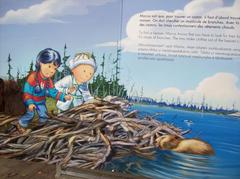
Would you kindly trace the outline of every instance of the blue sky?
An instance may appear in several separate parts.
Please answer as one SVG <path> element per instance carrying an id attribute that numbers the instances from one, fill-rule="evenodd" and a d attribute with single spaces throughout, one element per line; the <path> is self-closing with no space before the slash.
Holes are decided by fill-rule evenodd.
<path id="1" fill-rule="evenodd" d="M 11 53 L 14 65 L 24 72 L 26 65 L 30 63 L 30 61 L 35 59 L 35 57 L 39 50 L 47 47 L 51 47 L 61 51 L 65 42 L 66 42 L 69 47 L 69 54 L 73 55 L 76 52 L 80 50 L 86 51 L 100 50 L 94 45 L 107 41 L 119 40 L 120 24 L 120 0 L 117 0 L 107 3 L 102 6 L 89 6 L 88 13 L 84 15 L 67 15 L 61 18 L 68 22 L 63 24 L 57 23 L 47 23 L 25 24 L 0 24 L 0 36 L 1 40 L 0 45 L 0 52 L 1 66 L 4 66 L 8 53 Z M 148 9 L 156 9 L 161 8 L 170 10 L 183 7 L 185 3 L 190 1 L 183 1 L 175 0 L 170 4 L 166 4 L 162 1 L 157 0 L 146 3 L 146 0 L 133 0 L 131 1 L 125 1 L 124 6 L 123 31 L 123 38 L 126 34 L 124 28 L 129 18 L 136 13 Z M 4 16 L 9 10 L 14 10 L 23 9 L 42 2 L 41 0 L 30 0 L 32 1 L 24 0 L 19 1 L 17 0 L 0 0 L 0 16 Z M 6 69 L 2 67 L 0 75 L 5 75 Z M 12 70 L 16 73 L 16 67 Z M 102 49 L 101 50 L 105 51 L 109 49 Z"/>
<path id="2" fill-rule="evenodd" d="M 170 12 L 179 9 L 183 9 L 191 0 L 170 0 L 166 1 L 162 0 L 124 0 L 123 9 L 123 19 L 122 34 L 120 37 L 120 16 L 121 0 L 75 0 L 75 6 L 71 5 L 72 0 L 66 1 L 59 0 L 59 3 L 69 2 L 67 7 L 62 13 L 59 4 L 52 6 L 51 12 L 46 12 L 46 16 L 38 21 L 32 20 L 30 17 L 31 22 L 23 23 L 25 18 L 20 16 L 14 19 L 7 20 L 12 23 L 0 23 L 0 76 L 6 76 L 7 70 L 7 64 L 6 62 L 9 52 L 13 60 L 13 74 L 16 75 L 17 68 L 23 73 L 28 70 L 30 62 L 35 60 L 37 53 L 44 48 L 51 47 L 63 53 L 64 44 L 67 43 L 68 49 L 67 53 L 72 56 L 77 52 L 84 51 L 94 52 L 100 64 L 103 53 L 115 55 L 116 51 L 116 47 L 98 47 L 97 44 L 116 41 L 127 37 L 126 30 L 127 23 L 132 16 L 138 13 L 148 10 L 162 10 Z M 240 60 L 227 61 L 219 60 L 220 61 L 202 60 L 178 59 L 173 62 L 157 61 L 137 60 L 135 53 L 129 52 L 122 53 L 121 70 L 121 82 L 125 84 L 129 89 L 134 86 L 133 94 L 138 94 L 143 86 L 145 96 L 157 98 L 160 91 L 167 88 L 173 87 L 178 89 L 182 92 L 196 89 L 199 85 L 201 81 L 218 73 L 229 73 L 240 79 Z M 4 17 L 11 10 L 18 12 L 19 9 L 32 9 L 29 7 L 43 3 L 41 0 L 0 0 L 0 19 Z M 232 6 L 235 0 L 223 0 L 224 6 Z M 109 75 L 111 72 L 111 64 L 109 61 L 108 70 Z M 235 85 L 240 88 L 239 79 Z M 61 12 L 59 15 L 57 11 Z"/>
<path id="3" fill-rule="evenodd" d="M 95 47 L 95 44 L 106 41 L 115 40 L 119 39 L 119 21 L 120 17 L 119 2 L 110 3 L 103 6 L 90 6 L 87 14 L 81 15 L 69 15 L 62 17 L 67 23 L 47 23 L 25 24 L 6 24 L 0 25 L 0 48 L 1 70 L 1 75 L 5 75 L 7 69 L 3 68 L 6 63 L 8 53 L 11 53 L 14 68 L 13 70 L 16 75 L 16 66 L 23 72 L 28 69 L 28 65 L 36 56 L 39 51 L 47 47 L 51 47 L 62 52 L 65 42 L 69 48 L 68 53 L 72 55 L 79 51 L 93 51 Z M 11 9 L 30 7 L 29 1 L 17 1 L 18 7 L 16 6 L 15 1 L 1 1 L 1 14 L 7 13 L 6 12 Z M 33 4 L 42 1 L 31 1 Z M 5 8 L 5 2 L 7 2 Z"/>

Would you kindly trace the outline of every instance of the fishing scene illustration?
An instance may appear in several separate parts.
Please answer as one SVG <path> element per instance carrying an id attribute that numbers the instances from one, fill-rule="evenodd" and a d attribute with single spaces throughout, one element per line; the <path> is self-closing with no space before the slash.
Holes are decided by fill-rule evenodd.
<path id="1" fill-rule="evenodd" d="M 240 30 L 240 0 L 234 0 L 172 0 L 168 2 L 139 0 L 126 1 L 122 0 L 67 0 L 0 1 L 0 162 L 8 165 L 0 167 L 2 178 L 26 178 L 31 176 L 37 178 L 96 178 L 100 176 L 109 178 L 239 178 L 240 140 Z M 34 170 L 24 165 L 36 166 Z"/>

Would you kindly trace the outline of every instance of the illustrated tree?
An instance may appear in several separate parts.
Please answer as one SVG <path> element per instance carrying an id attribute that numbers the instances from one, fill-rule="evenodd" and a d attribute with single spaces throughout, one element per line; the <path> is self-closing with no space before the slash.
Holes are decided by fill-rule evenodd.
<path id="1" fill-rule="evenodd" d="M 34 71 L 33 68 L 34 65 L 32 60 L 29 67 L 28 75 L 29 74 Z"/>
<path id="2" fill-rule="evenodd" d="M 67 46 L 65 42 L 64 51 L 64 55 L 62 61 L 63 59 L 63 72 L 62 70 L 63 77 L 69 75 L 71 72 L 68 66 L 67 65 L 67 60 L 71 57 L 66 55 Z"/>
<path id="3" fill-rule="evenodd" d="M 20 73 L 19 69 L 17 70 L 16 81 L 19 82 L 20 80 Z"/>
<path id="4" fill-rule="evenodd" d="M 98 97 L 103 98 L 106 96 L 110 95 L 114 96 L 118 96 L 126 98 L 127 96 L 127 90 L 126 90 L 124 85 L 120 85 L 119 82 L 120 81 L 119 77 L 120 73 L 119 60 L 120 54 L 117 55 L 116 59 L 112 59 L 113 62 L 112 63 L 114 67 L 114 71 L 113 71 L 109 81 L 105 75 L 105 69 L 106 63 L 105 64 L 106 57 L 105 59 L 105 54 L 103 54 L 102 59 L 102 61 L 100 65 L 101 69 L 100 73 L 96 75 L 93 79 L 93 82 L 89 84 L 89 86 L 90 90 L 93 95 Z M 117 52 L 120 53 L 120 51 Z M 108 56 L 111 57 L 111 56 L 112 55 Z"/>
<path id="5" fill-rule="evenodd" d="M 34 70 L 34 64 L 32 60 L 31 63 L 30 63 L 28 71 L 27 70 L 26 74 L 22 74 L 20 78 L 20 73 L 18 68 L 17 74 L 17 76 L 16 80 L 19 86 L 23 87 L 28 75 L 32 73 Z"/>
<path id="6" fill-rule="evenodd" d="M 14 80 L 14 78 L 11 73 L 12 68 L 13 69 L 11 65 L 12 60 L 9 52 L 8 61 L 7 59 L 8 65 L 8 70 L 7 74 L 8 76 L 8 80 Z"/>
<path id="7" fill-rule="evenodd" d="M 62 60 L 63 61 L 62 66 L 63 68 L 61 72 L 58 68 L 54 76 L 54 82 L 56 82 L 66 76 L 70 74 L 71 74 L 71 72 L 68 66 L 67 65 L 67 60 L 68 60 L 70 56 L 68 56 L 66 55 L 67 47 L 66 43 L 65 42 L 64 48 L 64 52 Z"/>
<path id="8" fill-rule="evenodd" d="M 101 76 L 104 77 L 104 73 L 105 67 L 104 69 L 105 65 L 105 54 L 104 53 L 102 59 L 103 59 L 102 63 L 100 65 L 102 69 L 102 73 Z"/>

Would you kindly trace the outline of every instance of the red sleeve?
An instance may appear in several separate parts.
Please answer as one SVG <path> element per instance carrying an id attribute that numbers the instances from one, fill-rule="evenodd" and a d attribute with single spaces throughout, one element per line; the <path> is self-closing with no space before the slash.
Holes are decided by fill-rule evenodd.
<path id="1" fill-rule="evenodd" d="M 27 78 L 27 82 L 32 86 L 36 86 L 36 72 L 33 72 L 29 74 Z"/>

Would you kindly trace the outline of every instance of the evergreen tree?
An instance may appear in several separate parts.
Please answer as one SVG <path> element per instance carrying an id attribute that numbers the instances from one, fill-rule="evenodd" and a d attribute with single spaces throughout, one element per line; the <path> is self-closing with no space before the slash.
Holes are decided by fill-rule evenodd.
<path id="1" fill-rule="evenodd" d="M 19 82 L 20 78 L 20 72 L 18 68 L 16 78 L 17 82 Z"/>
<path id="2" fill-rule="evenodd" d="M 16 79 L 17 83 L 20 87 L 23 87 L 24 83 L 26 79 L 26 77 L 22 74 L 20 78 L 20 72 L 18 68 Z"/>
<path id="3" fill-rule="evenodd" d="M 8 76 L 8 80 L 14 80 L 14 78 L 11 73 L 12 68 L 13 69 L 11 65 L 11 62 L 12 60 L 9 52 L 8 61 L 7 59 L 8 65 L 8 70 L 7 74 Z"/>
<path id="4" fill-rule="evenodd" d="M 126 90 L 124 85 L 120 85 L 119 82 L 119 76 L 120 72 L 119 63 L 119 57 L 117 57 L 115 61 L 113 58 L 113 63 L 115 66 L 115 71 L 116 72 L 112 73 L 112 76 L 109 81 L 104 74 L 105 70 L 105 53 L 102 58 L 103 60 L 101 64 L 100 65 L 102 68 L 100 74 L 93 78 L 93 82 L 89 84 L 89 88 L 91 93 L 95 96 L 97 96 L 101 98 L 103 98 L 109 95 L 116 96 L 125 97 L 123 98 L 127 97 L 127 90 Z"/>
<path id="5" fill-rule="evenodd" d="M 104 77 L 104 73 L 105 63 L 105 54 L 103 54 L 103 58 L 102 56 L 103 60 L 102 63 L 100 65 L 102 68 L 102 77 Z"/>
<path id="6" fill-rule="evenodd" d="M 32 60 L 29 67 L 28 75 L 29 74 L 34 71 L 33 68 L 34 65 Z"/>
<path id="7" fill-rule="evenodd" d="M 67 46 L 65 42 L 64 49 L 64 56 L 62 60 L 63 61 L 63 65 L 62 76 L 58 77 L 61 78 L 70 74 L 71 74 L 71 72 L 68 66 L 67 65 L 67 60 L 71 57 L 66 55 Z"/>

